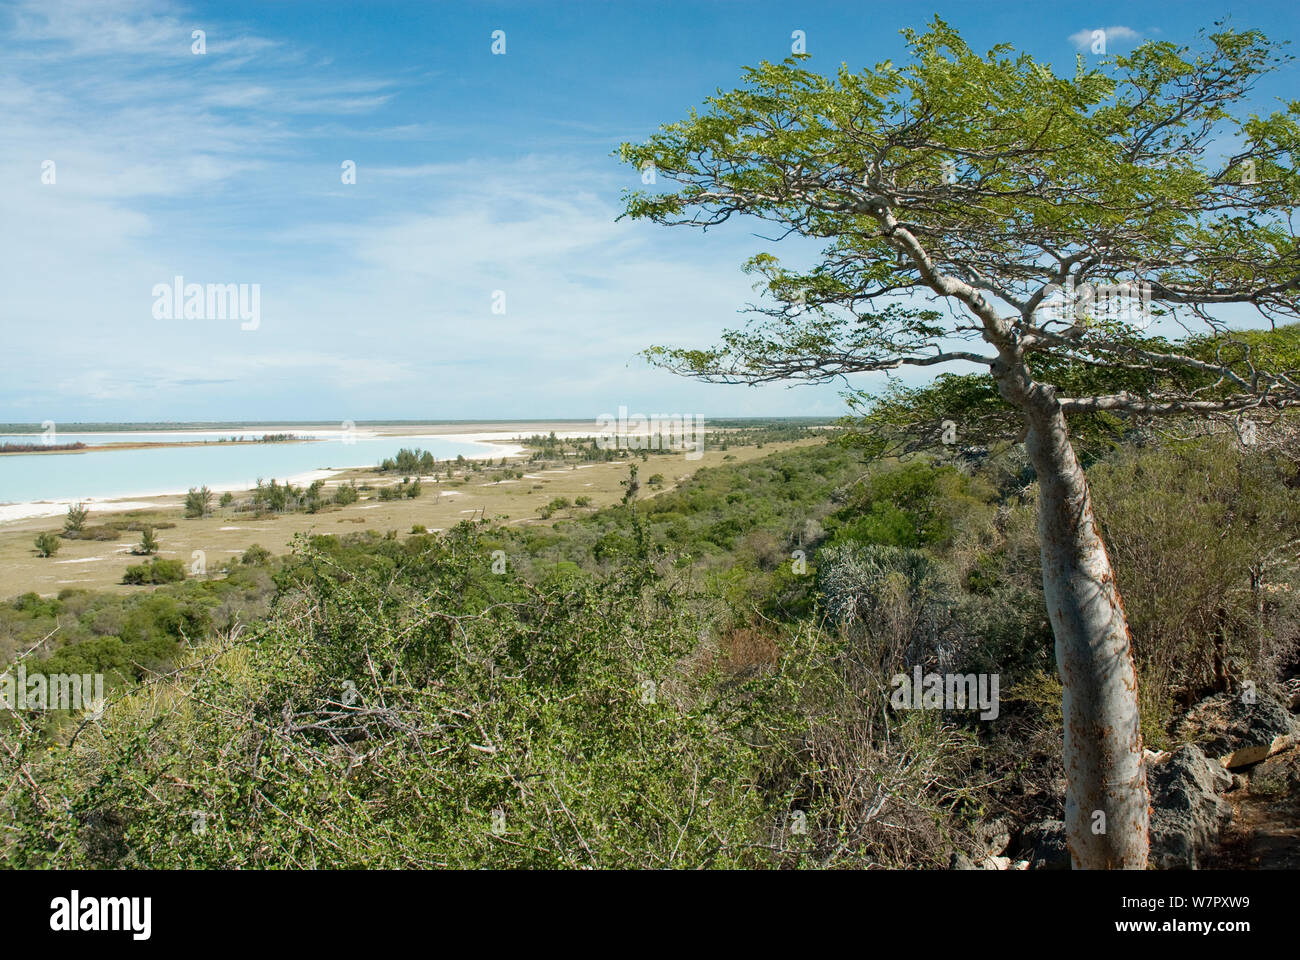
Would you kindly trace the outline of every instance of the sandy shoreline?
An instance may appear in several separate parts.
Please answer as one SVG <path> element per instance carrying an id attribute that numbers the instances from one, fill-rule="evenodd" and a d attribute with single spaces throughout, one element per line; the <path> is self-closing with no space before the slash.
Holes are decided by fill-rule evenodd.
<path id="1" fill-rule="evenodd" d="M 295 433 L 304 438 L 317 439 L 337 439 L 351 434 L 359 438 L 391 436 L 412 439 L 439 439 L 492 445 L 495 449 L 465 454 L 466 459 L 519 458 L 527 449 L 517 440 L 536 434 L 556 433 L 558 437 L 586 437 L 597 433 L 594 426 L 576 430 L 572 427 L 583 422 L 511 423 L 519 429 L 484 431 L 484 424 L 451 425 L 451 428 L 411 425 L 327 429 L 289 425 L 256 428 L 261 431 Z M 99 513 L 161 508 L 168 504 L 153 502 L 154 498 L 185 496 L 187 489 L 141 491 L 105 498 L 88 497 L 0 503 L 0 524 L 64 515 L 72 504 L 83 503 Z M 360 463 L 351 465 L 309 471 L 280 478 L 282 482 L 303 485 L 319 480 L 328 480 L 346 472 L 375 468 L 375 463 Z M 251 488 L 247 482 L 208 485 L 214 493 L 241 492 Z M 197 429 L 181 430 L 157 431 L 171 435 L 211 435 L 214 431 Z M 174 442 L 163 441 L 157 444 L 139 444 L 141 448 L 155 446 L 177 446 Z"/>
<path id="2" fill-rule="evenodd" d="M 455 477 L 424 478 L 422 495 L 381 501 L 378 488 L 399 484 L 401 475 L 376 475 L 373 466 L 335 479 L 330 486 L 354 477 L 377 488 L 361 492 L 358 502 L 347 505 L 330 504 L 318 512 L 252 513 L 245 504 L 214 505 L 209 516 L 184 519 L 184 496 L 101 499 L 92 504 L 90 526 L 98 527 L 132 515 L 159 527 L 160 556 L 188 563 L 202 555 L 217 578 L 226 559 L 238 557 L 255 544 L 277 555 L 291 553 L 300 535 L 370 534 L 405 537 L 422 527 L 430 531 L 446 531 L 468 519 L 488 519 L 505 525 L 531 527 L 577 518 L 623 501 L 629 464 L 626 459 L 586 462 L 570 456 L 563 465 L 546 466 L 525 460 L 507 461 L 511 472 L 525 472 L 525 478 L 503 477 L 500 470 L 475 471 L 449 462 Z M 32 592 L 52 598 L 65 589 L 81 589 L 125 595 L 146 593 L 151 589 L 122 583 L 126 569 L 140 560 L 129 552 L 140 534 L 122 529 L 113 540 L 64 540 L 55 559 L 37 557 L 33 537 L 63 528 L 63 516 L 37 516 L 0 524 L 0 601 Z M 671 491 L 700 470 L 762 458 L 773 452 L 816 441 L 807 441 L 709 448 L 700 460 L 687 460 L 683 453 L 652 452 L 641 468 L 646 477 L 662 474 L 666 483 L 659 489 L 647 486 L 645 496 Z M 542 509 L 560 497 L 574 505 L 548 519 L 541 518 Z M 40 505 L 43 515 L 66 509 L 49 501 Z M 591 500 L 577 507 L 578 498 Z"/>

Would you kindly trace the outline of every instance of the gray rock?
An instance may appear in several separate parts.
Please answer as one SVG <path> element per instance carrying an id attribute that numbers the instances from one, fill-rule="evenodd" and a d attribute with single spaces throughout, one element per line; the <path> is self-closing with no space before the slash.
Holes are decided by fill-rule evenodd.
<path id="1" fill-rule="evenodd" d="M 1232 806 L 1219 795 L 1233 786 L 1233 776 L 1218 762 L 1209 758 L 1196 746 L 1187 743 L 1171 753 L 1150 754 L 1146 761 L 1151 802 L 1149 863 L 1155 869 L 1197 869 L 1217 845 L 1221 830 L 1232 817 Z M 1022 830 L 1019 848 L 1021 858 L 1028 860 L 1028 869 L 1069 869 L 1071 865 L 1064 822 L 1058 820 L 1047 820 L 1030 824 Z"/>
<path id="2" fill-rule="evenodd" d="M 1024 828 L 1021 835 L 1021 845 L 1025 859 L 1029 861 L 1029 870 L 1051 869 L 1070 869 L 1071 861 L 1068 849 L 1064 822 L 1059 820 L 1046 820 L 1031 824 Z"/>
<path id="3" fill-rule="evenodd" d="M 995 856 L 1003 854 L 1011 844 L 1011 833 L 1009 825 L 1003 819 L 995 819 L 977 824 L 973 831 L 974 838 L 983 852 L 990 856 Z"/>
<path id="4" fill-rule="evenodd" d="M 976 869 L 975 865 L 969 857 L 959 851 L 953 851 L 950 858 L 949 865 L 949 870 L 972 870 Z"/>
<path id="5" fill-rule="evenodd" d="M 1254 703 L 1247 703 L 1241 694 L 1220 694 L 1201 701 L 1190 710 L 1178 728 L 1178 739 L 1195 743 L 1210 757 L 1217 759 L 1226 768 L 1237 768 L 1258 762 L 1290 745 L 1294 738 L 1295 730 L 1284 700 L 1273 691 L 1262 685 L 1254 690 Z"/>
<path id="6" fill-rule="evenodd" d="M 1150 840 L 1149 864 L 1155 869 L 1197 869 L 1218 842 L 1220 832 L 1232 815 L 1232 806 L 1218 795 L 1232 786 L 1232 777 L 1221 764 L 1208 758 L 1195 745 L 1185 744 L 1163 760 L 1148 764 L 1147 773 L 1151 795 Z"/>
<path id="7" fill-rule="evenodd" d="M 1300 755 L 1295 750 L 1269 758 L 1259 764 L 1250 773 L 1247 789 L 1251 797 L 1266 799 L 1278 799 L 1300 794 Z"/>
<path id="8" fill-rule="evenodd" d="M 1284 686 L 1286 693 L 1288 709 L 1293 712 L 1300 711 L 1300 678 L 1292 678 L 1286 682 Z"/>

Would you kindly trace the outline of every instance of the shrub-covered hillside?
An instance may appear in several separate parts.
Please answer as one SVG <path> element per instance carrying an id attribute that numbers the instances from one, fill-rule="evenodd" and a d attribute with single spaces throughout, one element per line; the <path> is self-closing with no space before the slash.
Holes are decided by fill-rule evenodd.
<path id="1" fill-rule="evenodd" d="M 235 564 L 226 579 L 169 585 L 126 600 L 69 592 L 51 601 L 28 595 L 0 609 L 0 631 L 10 660 L 58 626 L 44 669 L 110 673 L 113 692 L 104 716 L 49 726 L 37 715 L 10 714 L 3 733 L 4 857 L 10 866 L 939 867 L 978 850 L 988 822 L 1026 823 L 1061 817 L 1060 694 L 1038 568 L 1033 478 L 1016 447 L 866 464 L 852 450 L 828 443 L 698 472 L 679 488 L 585 516 L 520 527 L 467 523 L 444 535 L 311 537 L 289 557 Z M 1089 472 L 1133 627 L 1148 747 L 1174 747 L 1186 709 L 1210 694 L 1297 671 L 1294 544 L 1300 533 L 1295 464 L 1265 446 L 1245 451 L 1222 437 L 1175 443 L 1135 438 L 1098 457 Z M 892 677 L 914 669 L 998 675 L 1000 706 L 992 718 L 970 710 L 900 710 L 891 704 Z"/>

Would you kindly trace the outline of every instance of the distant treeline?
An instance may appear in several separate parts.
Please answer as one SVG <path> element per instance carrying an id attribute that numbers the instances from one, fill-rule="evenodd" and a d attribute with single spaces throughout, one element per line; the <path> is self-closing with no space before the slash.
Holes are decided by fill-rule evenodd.
<path id="1" fill-rule="evenodd" d="M 762 447 L 765 443 L 788 442 L 831 435 L 827 428 L 835 429 L 831 420 L 814 418 L 757 418 L 705 421 L 704 449 L 727 450 L 733 447 L 753 446 Z M 536 434 L 518 441 L 532 450 L 531 461 L 561 460 L 567 457 L 589 462 L 606 462 L 640 456 L 645 459 L 650 452 L 673 452 L 668 450 L 630 449 L 621 444 L 612 449 L 597 436 L 559 438 L 553 430 L 549 435 Z"/>
<path id="2" fill-rule="evenodd" d="M 417 448 L 412 449 L 402 448 L 397 453 L 395 457 L 383 459 L 376 469 L 380 472 L 401 472 L 405 474 L 423 473 L 428 474 L 433 473 L 436 468 L 437 460 L 431 452 Z M 464 465 L 465 459 L 463 455 L 457 457 L 457 462 Z"/>
<path id="3" fill-rule="evenodd" d="M 21 443 L 0 443 L 0 453 L 16 453 L 78 450 L 86 447 L 86 443 L 80 442 L 65 444 Z"/>
<path id="4" fill-rule="evenodd" d="M 265 434 L 260 437 L 250 437 L 247 441 L 243 435 L 239 435 L 236 442 L 255 442 L 264 443 L 289 442 L 304 439 L 298 435 L 291 433 L 277 433 L 275 434 Z M 232 437 L 231 440 L 237 439 Z"/>
<path id="5" fill-rule="evenodd" d="M 832 417 L 769 417 L 765 418 L 706 418 L 706 422 L 709 427 L 717 429 L 750 429 L 768 427 L 789 427 L 794 426 L 805 427 L 831 425 L 838 422 L 838 418 Z"/>

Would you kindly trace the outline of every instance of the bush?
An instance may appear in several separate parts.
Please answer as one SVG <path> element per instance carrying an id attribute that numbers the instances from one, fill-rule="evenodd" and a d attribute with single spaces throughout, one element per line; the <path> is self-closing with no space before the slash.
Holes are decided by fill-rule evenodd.
<path id="1" fill-rule="evenodd" d="M 1207 439 L 1195 443 L 1123 450 L 1090 470 L 1095 499 L 1133 636 L 1134 653 L 1147 682 L 1138 684 L 1144 697 L 1157 693 L 1189 703 L 1211 692 L 1225 691 L 1241 680 L 1272 675 L 1295 656 L 1294 641 L 1300 633 L 1300 613 L 1293 598 L 1300 583 L 1291 543 L 1300 538 L 1300 502 L 1288 485 L 1296 473 L 1294 466 L 1265 452 L 1244 450 L 1232 440 Z M 1171 713 L 1171 705 L 1149 704 L 1143 714 Z"/>
<path id="2" fill-rule="evenodd" d="M 950 616 L 950 597 L 933 560 L 921 551 L 887 546 L 852 544 L 828 547 L 817 554 L 818 584 L 830 622 L 851 629 L 857 626 L 871 652 L 871 661 L 886 673 L 918 664 L 934 665 L 942 672 L 957 670 L 966 651 L 959 649 Z"/>
<path id="3" fill-rule="evenodd" d="M 124 573 L 122 583 L 130 585 L 162 584 L 178 582 L 187 578 L 183 564 L 179 561 L 155 557 L 144 564 L 129 566 Z"/>
<path id="4" fill-rule="evenodd" d="M 43 598 L 35 592 L 28 592 L 14 599 L 11 604 L 14 610 L 27 614 L 33 618 L 48 617 L 56 617 L 62 612 L 63 606 L 60 600 Z"/>
<path id="5" fill-rule="evenodd" d="M 262 565 L 267 563 L 270 559 L 272 555 L 270 551 L 257 544 L 251 544 L 241 556 L 241 563 L 245 565 Z"/>
<path id="6" fill-rule="evenodd" d="M 967 477 L 951 466 L 935 466 L 927 462 L 915 461 L 906 464 L 878 468 L 872 471 L 849 504 L 832 515 L 830 525 L 836 542 L 852 541 L 909 548 L 948 545 L 960 522 L 973 513 L 985 527 L 992 519 L 992 508 L 988 506 L 996 494 L 987 484 Z"/>
<path id="7" fill-rule="evenodd" d="M 134 548 L 133 553 L 140 555 L 150 555 L 156 552 L 159 546 L 159 542 L 154 533 L 154 528 L 151 526 L 145 526 L 141 532 L 141 538 L 139 544 Z"/>
<path id="8" fill-rule="evenodd" d="M 198 489 L 190 488 L 186 496 L 184 504 L 184 516 L 191 519 L 200 518 L 211 512 L 212 492 L 205 485 Z"/>
<path id="9" fill-rule="evenodd" d="M 219 867 L 366 867 L 383 868 L 736 867 L 762 864 L 769 821 L 751 745 L 736 727 L 743 701 L 717 706 L 693 693 L 678 664 L 696 643 L 696 625 L 686 612 L 647 602 L 636 571 L 597 583 L 569 570 L 566 588 L 539 595 L 509 575 L 495 575 L 478 545 L 460 534 L 454 547 L 425 562 L 410 561 L 397 578 L 375 551 L 405 553 L 402 541 L 373 543 L 368 552 L 301 556 L 285 577 L 293 600 L 256 636 L 206 644 L 183 674 L 157 682 L 156 696 L 184 696 L 184 709 L 158 711 L 152 694 L 115 704 L 92 736 L 36 757 L 35 782 L 68 802 L 47 804 L 16 798 L 5 855 L 9 866 Z M 359 705 L 382 704 L 339 727 L 337 703 L 351 688 Z M 206 836 L 176 829 L 196 808 L 208 812 Z M 185 774 L 169 776 L 182 743 Z M 437 597 L 443 616 L 428 617 L 428 597 Z M 328 844 L 305 839 L 300 823 Z"/>
<path id="10" fill-rule="evenodd" d="M 117 526 L 109 524 L 87 526 L 79 530 L 66 530 L 62 535 L 66 540 L 115 541 L 122 535 L 122 530 Z"/>
<path id="11" fill-rule="evenodd" d="M 182 668 L 114 706 L 90 735 L 59 751 L 2 751 L 0 757 L 29 756 L 35 782 L 18 781 L 0 857 L 11 866 L 462 867 L 834 867 L 943 866 L 963 816 L 987 802 L 974 735 L 960 716 L 888 713 L 889 675 L 910 644 L 931 657 L 953 602 L 941 563 L 917 551 L 851 546 L 817 554 L 832 490 L 849 487 L 862 471 L 850 453 L 811 449 L 697 475 L 647 503 L 600 510 L 555 527 L 497 527 L 484 539 L 470 523 L 437 537 L 364 533 L 313 536 L 272 570 L 260 568 L 269 552 L 252 546 L 226 581 L 179 584 L 86 610 L 99 633 L 70 649 L 139 676 L 206 637 Z M 790 568 L 790 549 L 805 549 L 835 609 L 852 609 L 848 630 L 824 630 L 811 607 L 818 580 Z M 1008 579 L 1005 552 L 979 564 L 984 604 Z M 279 590 L 249 617 L 234 605 L 239 593 L 273 581 Z M 208 812 L 206 837 L 175 829 L 197 808 Z M 363 710 L 340 712 L 340 697 L 351 688 Z M 730 555 L 706 540 L 709 534 L 742 547 Z M 205 598 L 229 582 L 231 590 L 216 609 Z M 227 633 L 236 622 L 257 624 L 245 635 Z M 186 708 L 159 712 L 156 704 L 175 700 Z M 555 496 L 546 509 L 567 509 L 567 499 Z M 498 549 L 511 559 L 492 571 Z"/>
<path id="12" fill-rule="evenodd" d="M 40 557 L 53 557 L 58 551 L 61 545 L 59 538 L 56 534 L 48 532 L 44 532 L 37 535 L 34 542 L 36 551 Z"/>
<path id="13" fill-rule="evenodd" d="M 65 534 L 79 534 L 83 531 L 89 512 L 82 502 L 69 506 L 64 527 Z"/>
<path id="14" fill-rule="evenodd" d="M 378 468 L 380 472 L 399 472 L 409 476 L 413 474 L 433 474 L 436 470 L 436 460 L 431 452 L 422 450 L 418 448 L 412 449 L 401 448 L 394 458 L 387 458 L 381 462 Z"/>

